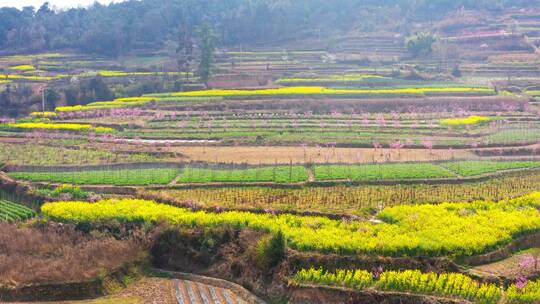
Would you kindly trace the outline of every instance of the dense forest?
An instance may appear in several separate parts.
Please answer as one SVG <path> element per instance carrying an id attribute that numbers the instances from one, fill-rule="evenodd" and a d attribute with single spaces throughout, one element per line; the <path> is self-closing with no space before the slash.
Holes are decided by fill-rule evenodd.
<path id="1" fill-rule="evenodd" d="M 22 9 L 0 8 L 0 50 L 6 52 L 34 52 L 68 48 L 96 54 L 118 56 L 135 50 L 156 49 L 168 41 L 177 42 L 180 36 L 191 35 L 204 22 L 215 28 L 220 43 L 225 46 L 277 42 L 287 39 L 296 39 L 316 35 L 329 35 L 341 30 L 371 30 L 383 24 L 407 31 L 410 21 L 440 17 L 440 12 L 453 10 L 461 7 L 475 9 L 488 9 L 492 10 L 513 6 L 540 6 L 540 0 L 352 0 L 145 0 L 139 1 L 132 0 L 105 6 L 97 3 L 88 8 L 75 8 L 56 12 L 46 2 L 41 8 L 26 7 Z"/>

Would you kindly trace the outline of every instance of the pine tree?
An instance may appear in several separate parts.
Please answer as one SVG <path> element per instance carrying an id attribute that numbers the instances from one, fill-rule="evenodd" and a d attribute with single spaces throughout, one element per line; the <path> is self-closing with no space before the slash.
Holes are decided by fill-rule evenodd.
<path id="1" fill-rule="evenodd" d="M 209 23 L 205 23 L 199 28 L 198 33 L 200 41 L 200 61 L 198 69 L 198 73 L 200 80 L 208 86 L 208 81 L 210 77 L 214 61 L 214 54 L 215 46 L 217 41 L 217 37 L 213 29 Z"/>

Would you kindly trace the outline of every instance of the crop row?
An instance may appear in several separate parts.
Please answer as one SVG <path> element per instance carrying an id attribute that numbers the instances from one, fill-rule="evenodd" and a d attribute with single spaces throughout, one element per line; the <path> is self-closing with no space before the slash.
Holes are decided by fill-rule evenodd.
<path id="1" fill-rule="evenodd" d="M 364 270 L 338 270 L 332 273 L 319 269 L 301 269 L 290 280 L 296 284 L 321 285 L 325 286 L 350 288 L 359 291 L 369 288 L 385 291 L 395 291 L 426 295 L 431 295 L 463 299 L 484 304 L 510 303 L 515 304 L 538 303 L 540 299 L 540 281 L 529 282 L 524 286 L 517 286 L 513 284 L 505 291 L 495 284 L 485 283 L 480 283 L 465 275 L 457 273 L 423 273 L 417 270 L 393 271 L 388 271 L 375 274 Z"/>
<path id="2" fill-rule="evenodd" d="M 540 209 L 540 193 L 536 192 L 529 195 L 512 200 L 498 202 L 450 203 L 443 203 L 439 205 L 409 205 L 385 208 L 376 217 L 382 222 L 352 221 L 333 220 L 325 217 L 307 216 L 262 214 L 234 211 L 215 213 L 186 209 L 144 200 L 106 200 L 91 204 L 83 202 L 68 202 L 48 203 L 42 206 L 42 214 L 52 220 L 75 223 L 105 223 L 109 221 L 118 221 L 122 223 L 147 223 L 156 224 L 163 221 L 176 225 L 205 227 L 228 226 L 239 228 L 246 228 L 275 233 L 281 230 L 292 247 L 298 250 L 342 254 L 375 254 L 389 256 L 468 256 L 489 251 L 511 242 L 517 237 L 540 231 Z"/>
<path id="3" fill-rule="evenodd" d="M 19 204 L 4 200 L 0 200 L 0 221 L 6 221 L 10 222 L 15 221 L 20 221 L 27 220 L 35 216 L 35 212 L 31 209 L 25 206 Z"/>

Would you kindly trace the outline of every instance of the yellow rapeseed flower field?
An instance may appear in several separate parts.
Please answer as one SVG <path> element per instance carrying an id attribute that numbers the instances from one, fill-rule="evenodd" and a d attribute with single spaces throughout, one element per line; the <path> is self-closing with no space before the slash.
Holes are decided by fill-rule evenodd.
<path id="1" fill-rule="evenodd" d="M 115 129 L 104 127 L 94 127 L 89 124 L 54 123 L 32 122 L 28 122 L 26 123 L 13 123 L 7 124 L 7 128 L 22 129 L 32 129 L 55 130 L 82 131 L 94 131 L 100 133 L 113 132 Z"/>
<path id="2" fill-rule="evenodd" d="M 474 115 L 469 117 L 461 118 L 452 118 L 444 119 L 440 121 L 440 124 L 444 126 L 458 126 L 469 125 L 473 125 L 493 120 L 493 118 L 482 116 L 478 116 Z"/>
<path id="3" fill-rule="evenodd" d="M 32 65 L 17 65 L 19 66 L 14 66 L 8 68 L 12 70 L 24 71 L 35 70 L 35 67 Z"/>
<path id="4" fill-rule="evenodd" d="M 35 117 L 54 117 L 58 115 L 54 112 L 33 112 L 29 115 Z"/>
<path id="5" fill-rule="evenodd" d="M 467 93 L 476 94 L 480 93 L 489 94 L 493 93 L 493 89 L 485 88 L 459 87 L 431 88 L 407 88 L 385 89 L 333 89 L 313 86 L 315 87 L 291 87 L 270 89 L 248 90 L 219 90 L 221 89 L 185 92 L 179 92 L 171 95 L 175 96 L 204 97 L 216 97 L 220 96 L 224 97 L 247 96 L 261 96 L 316 95 L 328 95 L 332 96 L 347 95 L 413 95 L 455 93 Z"/>

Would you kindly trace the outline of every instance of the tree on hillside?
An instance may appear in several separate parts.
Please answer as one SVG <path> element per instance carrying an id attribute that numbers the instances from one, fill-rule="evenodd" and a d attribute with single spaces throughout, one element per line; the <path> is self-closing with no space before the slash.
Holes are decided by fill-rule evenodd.
<path id="1" fill-rule="evenodd" d="M 179 29 L 178 35 L 177 37 L 178 41 L 178 45 L 176 49 L 177 61 L 178 67 L 181 72 L 185 72 L 186 80 L 189 80 L 190 64 L 193 59 L 193 42 L 190 29 L 186 21 Z"/>
<path id="2" fill-rule="evenodd" d="M 47 88 L 44 93 L 45 105 L 45 110 L 53 111 L 57 106 L 61 98 L 60 94 L 55 90 L 51 88 Z"/>
<path id="3" fill-rule="evenodd" d="M 420 56 L 425 56 L 431 54 L 433 45 L 437 40 L 436 36 L 429 32 L 421 32 L 406 38 L 406 46 L 409 52 L 415 56 L 415 57 Z"/>
<path id="4" fill-rule="evenodd" d="M 214 52 L 217 41 L 217 37 L 213 29 L 209 23 L 205 22 L 198 30 L 200 54 L 200 60 L 198 70 L 198 75 L 203 83 L 208 87 L 208 81 L 210 76 L 214 61 Z"/>

